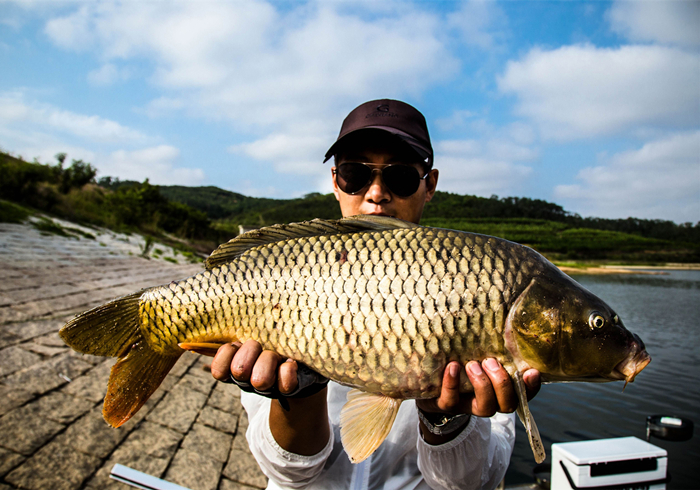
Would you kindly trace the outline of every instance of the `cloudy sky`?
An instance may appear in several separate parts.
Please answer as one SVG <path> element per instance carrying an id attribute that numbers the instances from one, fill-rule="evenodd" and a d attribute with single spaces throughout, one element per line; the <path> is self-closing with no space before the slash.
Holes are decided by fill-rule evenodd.
<path id="1" fill-rule="evenodd" d="M 330 169 L 321 163 L 347 112 L 366 100 L 388 98 L 403 99 L 420 109 L 428 120 L 440 175 L 439 189 L 463 194 L 521 196 L 550 200 L 582 215 L 700 222 L 700 1 L 416 1 L 264 1 L 260 0 L 112 1 L 0 0 L 0 148 L 31 161 L 51 162 L 58 151 L 92 163 L 102 175 L 162 184 L 214 185 L 248 195 L 285 198 L 330 191 Z"/>

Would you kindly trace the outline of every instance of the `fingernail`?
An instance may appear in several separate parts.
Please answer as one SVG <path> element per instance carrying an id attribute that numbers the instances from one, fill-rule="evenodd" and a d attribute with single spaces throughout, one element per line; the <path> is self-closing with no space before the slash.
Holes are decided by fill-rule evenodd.
<path id="1" fill-rule="evenodd" d="M 468 367 L 471 373 L 478 376 L 483 374 L 483 372 L 478 362 L 473 361 L 468 364 Z"/>
<path id="2" fill-rule="evenodd" d="M 458 378 L 459 374 L 459 366 L 454 364 L 451 364 L 449 367 L 449 375 L 453 378 Z"/>
<path id="3" fill-rule="evenodd" d="M 499 369 L 500 365 L 498 361 L 496 359 L 492 358 L 488 358 L 482 363 L 485 368 L 490 371 L 495 371 Z"/>

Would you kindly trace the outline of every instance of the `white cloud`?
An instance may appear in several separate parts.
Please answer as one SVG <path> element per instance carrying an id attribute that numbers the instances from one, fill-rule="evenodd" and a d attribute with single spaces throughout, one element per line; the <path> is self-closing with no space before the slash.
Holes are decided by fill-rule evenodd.
<path id="1" fill-rule="evenodd" d="M 133 151 L 120 150 L 113 152 L 99 161 L 96 166 L 99 170 L 99 175 L 118 177 L 123 180 L 133 180 L 142 181 L 148 178 L 151 184 L 168 185 L 202 185 L 205 181 L 205 175 L 202 169 L 177 167 L 174 162 L 179 158 L 180 150 L 167 144 Z"/>
<path id="2" fill-rule="evenodd" d="M 514 94 L 517 98 L 515 113 L 533 119 L 544 137 L 560 139 L 571 139 L 633 131 L 639 131 L 660 126 L 685 128 L 696 127 L 700 122 L 698 87 L 700 80 L 700 55 L 676 49 L 657 46 L 624 46 L 616 49 L 600 48 L 589 45 L 574 45 L 547 51 L 539 48 L 533 49 L 520 60 L 509 62 L 503 75 L 498 78 L 498 87 L 504 94 Z"/>
<path id="3" fill-rule="evenodd" d="M 526 180 L 532 172 L 532 168 L 517 162 L 533 160 L 539 156 L 537 151 L 504 138 L 496 138 L 483 141 L 471 140 L 448 140 L 435 143 L 435 168 L 440 169 L 439 190 L 484 196 L 499 195 L 512 195 L 522 189 Z"/>
<path id="4" fill-rule="evenodd" d="M 146 136 L 140 132 L 122 125 L 114 121 L 94 115 L 84 115 L 60 109 L 50 105 L 33 102 L 26 102 L 24 95 L 20 92 L 5 92 L 0 94 L 0 130 L 5 129 L 17 131 L 27 130 L 36 131 L 57 132 L 61 134 L 76 136 L 88 140 L 104 142 L 136 142 L 145 140 Z"/>
<path id="5" fill-rule="evenodd" d="M 486 49 L 491 49 L 496 45 L 499 40 L 499 32 L 503 29 L 503 25 L 507 22 L 507 18 L 495 2 L 481 0 L 461 1 L 459 10 L 447 15 L 447 26 L 457 30 L 460 34 L 461 39 L 467 44 L 476 46 Z"/>
<path id="6" fill-rule="evenodd" d="M 639 149 L 622 152 L 604 159 L 601 165 L 585 168 L 577 176 L 578 184 L 556 186 L 555 197 L 568 209 L 575 209 L 582 215 L 605 217 L 633 217 L 655 219 L 669 219 L 678 222 L 696 222 L 700 220 L 700 131 L 681 133 L 646 143 Z"/>
<path id="7" fill-rule="evenodd" d="M 689 46 L 700 46 L 700 3 L 696 0 L 637 1 L 626 0 L 614 2 L 607 14 L 612 30 L 623 35 L 632 41 L 651 42 Z"/>
<path id="8" fill-rule="evenodd" d="M 470 120 L 475 117 L 475 113 L 469 110 L 457 109 L 452 112 L 452 114 L 448 117 L 441 118 L 435 121 L 435 125 L 443 131 L 449 131 L 466 128 Z"/>
<path id="9" fill-rule="evenodd" d="M 284 133 L 275 133 L 251 143 L 234 145 L 229 148 L 230 152 L 243 154 L 256 160 L 273 162 L 274 168 L 283 173 L 310 174 L 318 174 L 322 160 L 321 156 L 325 153 L 328 141 L 324 138 L 315 136 L 311 132 L 305 135 L 295 136 Z M 316 155 L 315 159 L 309 159 L 307 155 Z"/>
<path id="10" fill-rule="evenodd" d="M 129 78 L 129 74 L 128 70 L 121 69 L 112 63 L 106 63 L 98 69 L 90 71 L 87 76 L 89 82 L 94 85 L 99 85 L 103 86 L 110 85 L 116 82 L 126 80 Z"/>

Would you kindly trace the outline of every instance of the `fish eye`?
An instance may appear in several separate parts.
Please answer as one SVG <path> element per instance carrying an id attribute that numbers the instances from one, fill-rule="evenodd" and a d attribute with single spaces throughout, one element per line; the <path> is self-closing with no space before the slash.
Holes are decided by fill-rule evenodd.
<path id="1" fill-rule="evenodd" d="M 605 320 L 601 313 L 595 311 L 594 310 L 589 317 L 589 327 L 597 329 L 602 328 L 605 324 Z"/>

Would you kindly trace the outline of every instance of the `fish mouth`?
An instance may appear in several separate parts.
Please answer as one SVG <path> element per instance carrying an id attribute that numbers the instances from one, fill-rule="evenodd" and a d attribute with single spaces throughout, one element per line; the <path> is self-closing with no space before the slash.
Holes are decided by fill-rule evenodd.
<path id="1" fill-rule="evenodd" d="M 632 348 L 630 354 L 621 362 L 615 367 L 612 374 L 618 379 L 622 379 L 626 380 L 625 386 L 628 382 L 633 382 L 635 378 L 651 361 L 651 357 L 646 351 L 643 343 L 637 336 L 632 343 Z"/>

